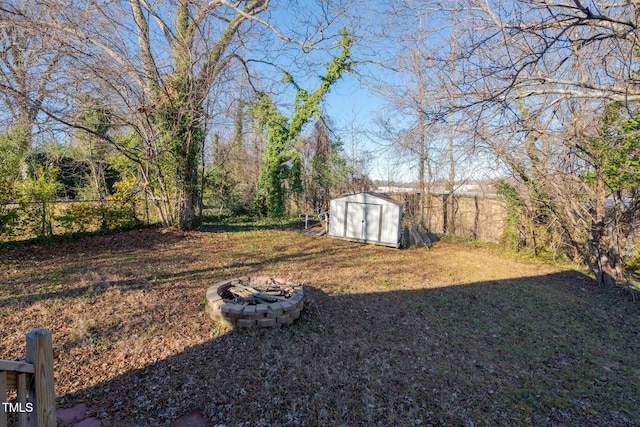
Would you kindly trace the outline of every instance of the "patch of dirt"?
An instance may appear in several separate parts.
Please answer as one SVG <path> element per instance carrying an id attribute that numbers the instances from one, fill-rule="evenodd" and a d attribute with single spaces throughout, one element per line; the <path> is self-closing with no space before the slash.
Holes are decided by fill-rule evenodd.
<path id="1" fill-rule="evenodd" d="M 57 404 L 64 408 L 83 401 L 104 426 L 164 426 L 181 416 L 198 410 L 214 425 L 290 426 L 315 425 L 597 425 L 636 425 L 640 423 L 640 373 L 637 306 L 620 294 L 596 287 L 588 277 L 562 267 L 513 259 L 486 248 L 472 248 L 459 243 L 439 242 L 430 250 L 399 250 L 310 236 L 295 230 L 236 228 L 229 231 L 193 232 L 152 229 L 136 230 L 108 236 L 92 236 L 71 242 L 6 249 L 0 253 L 0 359 L 24 359 L 24 333 L 41 326 L 53 331 Z M 305 312 L 295 324 L 278 330 L 230 331 L 213 322 L 202 310 L 206 289 L 216 282 L 246 275 L 282 277 L 305 283 Z"/>

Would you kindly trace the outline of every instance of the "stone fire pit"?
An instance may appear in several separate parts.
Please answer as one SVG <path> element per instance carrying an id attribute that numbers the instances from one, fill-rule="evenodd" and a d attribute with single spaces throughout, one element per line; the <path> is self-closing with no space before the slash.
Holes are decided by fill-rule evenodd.
<path id="1" fill-rule="evenodd" d="M 220 282 L 208 288 L 206 295 L 206 312 L 216 321 L 238 327 L 278 327 L 289 324 L 299 317 L 303 306 L 303 290 L 302 285 L 295 282 L 263 276 L 245 276 Z"/>

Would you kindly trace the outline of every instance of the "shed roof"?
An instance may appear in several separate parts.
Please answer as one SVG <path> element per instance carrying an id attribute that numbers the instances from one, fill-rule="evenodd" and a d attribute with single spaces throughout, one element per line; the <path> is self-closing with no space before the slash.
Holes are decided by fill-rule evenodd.
<path id="1" fill-rule="evenodd" d="M 398 206 L 403 206 L 403 203 L 396 200 L 383 193 L 367 192 L 364 192 L 360 193 L 349 195 L 342 196 L 334 199 L 334 200 L 347 199 L 352 198 L 359 195 L 364 194 L 371 197 L 380 199 Z"/>

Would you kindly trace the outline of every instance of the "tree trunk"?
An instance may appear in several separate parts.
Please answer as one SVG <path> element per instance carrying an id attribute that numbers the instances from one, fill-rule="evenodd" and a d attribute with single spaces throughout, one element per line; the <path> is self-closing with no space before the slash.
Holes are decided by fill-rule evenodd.
<path id="1" fill-rule="evenodd" d="M 600 179 L 598 179 L 596 191 L 596 198 L 592 212 L 591 239 L 589 244 L 590 248 L 590 253 L 592 261 L 590 267 L 597 280 L 600 285 L 608 287 L 612 287 L 616 285 L 617 274 L 615 267 L 615 256 L 612 260 L 607 247 L 606 228 L 606 190 L 605 183 Z"/>
<path id="2" fill-rule="evenodd" d="M 447 199 L 449 216 L 447 224 L 447 234 L 452 236 L 455 235 L 455 200 L 454 196 L 455 186 L 455 169 L 454 146 L 454 111 L 449 112 L 448 135 L 448 149 L 449 171 L 448 183 L 449 189 L 449 195 Z M 454 11 L 450 56 L 451 74 L 451 78 L 455 83 L 456 75 L 457 32 L 457 21 L 458 23 L 457 11 Z M 454 107 L 456 100 L 455 93 L 455 89 L 451 87 L 449 97 L 450 107 Z"/>
<path id="3" fill-rule="evenodd" d="M 178 191 L 179 200 L 177 201 L 177 205 L 179 217 L 179 227 L 184 230 L 189 230 L 193 227 L 194 211 L 194 201 L 196 195 L 195 191 L 197 167 L 196 160 L 196 155 L 189 152 L 184 160 L 184 167 L 181 178 L 180 187 Z"/>
<path id="4" fill-rule="evenodd" d="M 418 176 L 420 192 L 419 207 L 420 216 L 419 221 L 422 226 L 425 226 L 424 214 L 425 208 L 425 165 L 428 160 L 426 150 L 426 135 L 424 114 L 421 110 L 419 113 L 419 167 Z M 419 102 L 422 103 L 422 98 Z M 420 108 L 422 111 L 422 104 Z"/>

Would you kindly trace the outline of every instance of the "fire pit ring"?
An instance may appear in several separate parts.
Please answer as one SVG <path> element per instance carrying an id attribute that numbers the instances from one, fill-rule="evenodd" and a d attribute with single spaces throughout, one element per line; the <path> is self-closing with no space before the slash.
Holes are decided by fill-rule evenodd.
<path id="1" fill-rule="evenodd" d="M 299 317 L 304 304 L 303 298 L 304 294 L 302 285 L 295 282 L 264 276 L 245 276 L 219 282 L 208 288 L 206 295 L 206 305 L 205 310 L 213 320 L 230 326 L 242 328 L 262 327 L 275 328 L 290 324 Z M 287 295 L 270 298 L 273 302 L 261 302 L 255 303 L 245 302 L 239 303 L 229 299 L 229 290 L 235 286 L 249 287 L 253 286 L 260 287 L 270 286 L 271 285 L 282 287 Z"/>

